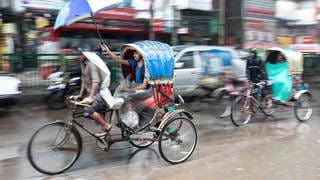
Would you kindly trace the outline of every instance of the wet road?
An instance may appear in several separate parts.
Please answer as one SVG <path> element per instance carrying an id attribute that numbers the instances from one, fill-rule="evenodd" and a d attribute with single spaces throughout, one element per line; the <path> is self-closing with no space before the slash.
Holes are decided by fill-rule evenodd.
<path id="1" fill-rule="evenodd" d="M 229 179 L 233 180 L 254 179 L 271 179 L 276 180 L 293 179 L 320 179 L 320 163 L 319 159 L 320 145 L 320 123 L 319 102 L 314 102 L 314 113 L 312 119 L 306 123 L 300 123 L 294 118 L 293 111 L 282 112 L 278 113 L 275 119 L 271 118 L 265 119 L 261 116 L 257 116 L 247 126 L 238 128 L 234 126 L 228 118 L 218 119 L 212 116 L 206 104 L 195 104 L 203 110 L 193 113 L 199 137 L 197 149 L 188 161 L 177 165 L 170 165 L 161 158 L 159 153 L 157 143 L 146 149 L 128 148 L 121 150 L 102 151 L 95 146 L 95 140 L 81 131 L 84 144 L 82 154 L 76 163 L 64 174 L 53 176 L 44 175 L 36 171 L 29 163 L 26 156 L 26 149 L 28 140 L 36 129 L 45 123 L 64 118 L 65 110 L 47 110 L 44 105 L 28 104 L 15 106 L 8 111 L 0 112 L 0 179 L 111 179 L 137 179 L 141 180 L 148 179 Z M 119 143 L 111 148 L 121 148 L 128 147 L 129 143 Z M 97 128 L 92 122 L 84 121 L 92 128 Z"/>

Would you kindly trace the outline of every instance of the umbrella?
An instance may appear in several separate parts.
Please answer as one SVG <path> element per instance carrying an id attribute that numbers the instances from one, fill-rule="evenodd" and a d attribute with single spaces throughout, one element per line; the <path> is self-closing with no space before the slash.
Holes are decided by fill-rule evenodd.
<path id="1" fill-rule="evenodd" d="M 117 6 L 123 1 L 121 0 L 70 0 L 59 12 L 54 25 L 54 29 L 57 29 L 62 26 L 69 25 L 79 20 L 89 17 L 93 17 L 95 14 L 104 9 L 109 9 Z M 101 40 L 101 36 L 97 28 L 97 32 Z M 97 27 L 97 26 L 93 19 L 92 19 L 96 26 Z"/>

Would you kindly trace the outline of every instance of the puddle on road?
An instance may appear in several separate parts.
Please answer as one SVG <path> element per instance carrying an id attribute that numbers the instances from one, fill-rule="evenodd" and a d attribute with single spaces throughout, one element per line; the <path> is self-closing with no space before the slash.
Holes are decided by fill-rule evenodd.
<path id="1" fill-rule="evenodd" d="M 20 156 L 19 151 L 19 147 L 10 147 L 8 148 L 0 148 L 0 161 L 1 161 L 13 158 L 18 157 Z"/>

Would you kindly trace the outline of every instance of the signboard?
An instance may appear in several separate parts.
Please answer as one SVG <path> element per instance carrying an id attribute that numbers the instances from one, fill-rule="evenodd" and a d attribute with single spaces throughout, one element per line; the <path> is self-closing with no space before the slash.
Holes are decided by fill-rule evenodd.
<path id="1" fill-rule="evenodd" d="M 316 13 L 316 19 L 319 20 L 320 20 L 320 0 L 316 0 L 316 11 L 317 15 Z"/>
<path id="2" fill-rule="evenodd" d="M 265 19 L 274 19 L 275 13 L 275 0 L 246 0 L 244 4 L 244 11 L 245 17 L 251 17 Z"/>
<path id="3" fill-rule="evenodd" d="M 291 37 L 284 37 L 278 36 L 277 38 L 276 36 L 278 46 L 288 46 L 292 44 L 293 44 L 293 38 Z"/>
<path id="4" fill-rule="evenodd" d="M 245 0 L 244 3 L 244 19 L 243 23 L 244 35 L 244 49 L 251 48 L 268 48 L 276 46 L 276 41 L 275 37 L 277 26 L 276 28 L 275 9 L 275 0 Z"/>
<path id="5" fill-rule="evenodd" d="M 57 10 L 61 9 L 68 0 L 21 0 L 21 6 L 29 8 L 46 9 Z"/>
<path id="6" fill-rule="evenodd" d="M 295 20 L 297 19 L 296 15 L 296 11 L 298 7 L 297 2 L 284 0 L 278 0 L 276 3 L 276 11 L 275 16 L 278 18 L 289 20 Z M 284 7 L 286 8 L 283 8 Z"/>
<path id="7" fill-rule="evenodd" d="M 35 21 L 36 27 L 37 28 L 41 28 L 45 27 L 49 25 L 49 23 L 48 19 L 41 17 L 37 17 Z"/>
<path id="8" fill-rule="evenodd" d="M 315 42 L 315 37 L 311 36 L 298 36 L 297 38 L 296 36 L 295 43 L 298 44 L 314 44 Z"/>
<path id="9" fill-rule="evenodd" d="M 289 46 L 291 47 L 291 48 L 297 51 L 302 52 L 308 52 L 313 53 L 311 52 L 319 53 L 320 51 L 320 45 L 318 44 L 294 44 Z"/>
<path id="10" fill-rule="evenodd" d="M 4 25 L 3 23 L 1 27 L 0 25 L 1 29 L 1 32 L 5 34 L 16 34 L 17 30 L 16 32 L 16 28 L 15 24 L 11 23 L 5 23 Z"/>
<path id="11" fill-rule="evenodd" d="M 105 10 L 104 10 L 95 15 L 95 18 L 110 19 L 127 20 L 133 20 L 136 12 L 134 9 L 130 8 L 111 8 L 113 9 Z"/>
<path id="12" fill-rule="evenodd" d="M 211 35 L 218 34 L 219 30 L 219 18 L 212 18 L 209 23 L 209 29 L 210 27 L 209 32 Z"/>
<path id="13" fill-rule="evenodd" d="M 0 3 L 0 8 L 8 8 L 10 4 L 10 1 L 12 0 L 1 0 Z"/>
<path id="14" fill-rule="evenodd" d="M 212 0 L 181 0 L 176 0 L 176 5 L 178 9 L 189 9 L 205 11 L 211 11 L 213 10 L 212 5 L 213 7 Z"/>

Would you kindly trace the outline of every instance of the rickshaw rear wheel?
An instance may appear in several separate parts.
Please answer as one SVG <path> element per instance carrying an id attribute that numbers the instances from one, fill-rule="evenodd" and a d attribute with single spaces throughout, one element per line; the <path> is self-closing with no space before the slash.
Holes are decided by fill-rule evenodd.
<path id="1" fill-rule="evenodd" d="M 236 126 L 240 126 L 245 125 L 250 121 L 252 116 L 251 105 L 251 100 L 243 96 L 238 96 L 234 101 L 232 105 L 231 114 L 230 116 L 231 118 L 232 123 Z M 244 103 L 248 100 L 247 104 Z"/>
<path id="2" fill-rule="evenodd" d="M 161 131 L 159 138 L 159 150 L 160 154 L 164 160 L 172 164 L 176 164 L 181 163 L 187 160 L 191 156 L 195 149 L 197 144 L 197 132 L 194 123 L 190 119 L 183 117 L 178 117 L 170 120 L 166 123 Z"/>
<path id="3" fill-rule="evenodd" d="M 296 119 L 303 122 L 306 121 L 310 120 L 312 115 L 313 110 L 311 106 L 311 96 L 309 94 L 305 93 L 299 97 L 295 103 L 294 108 L 294 112 Z"/>

